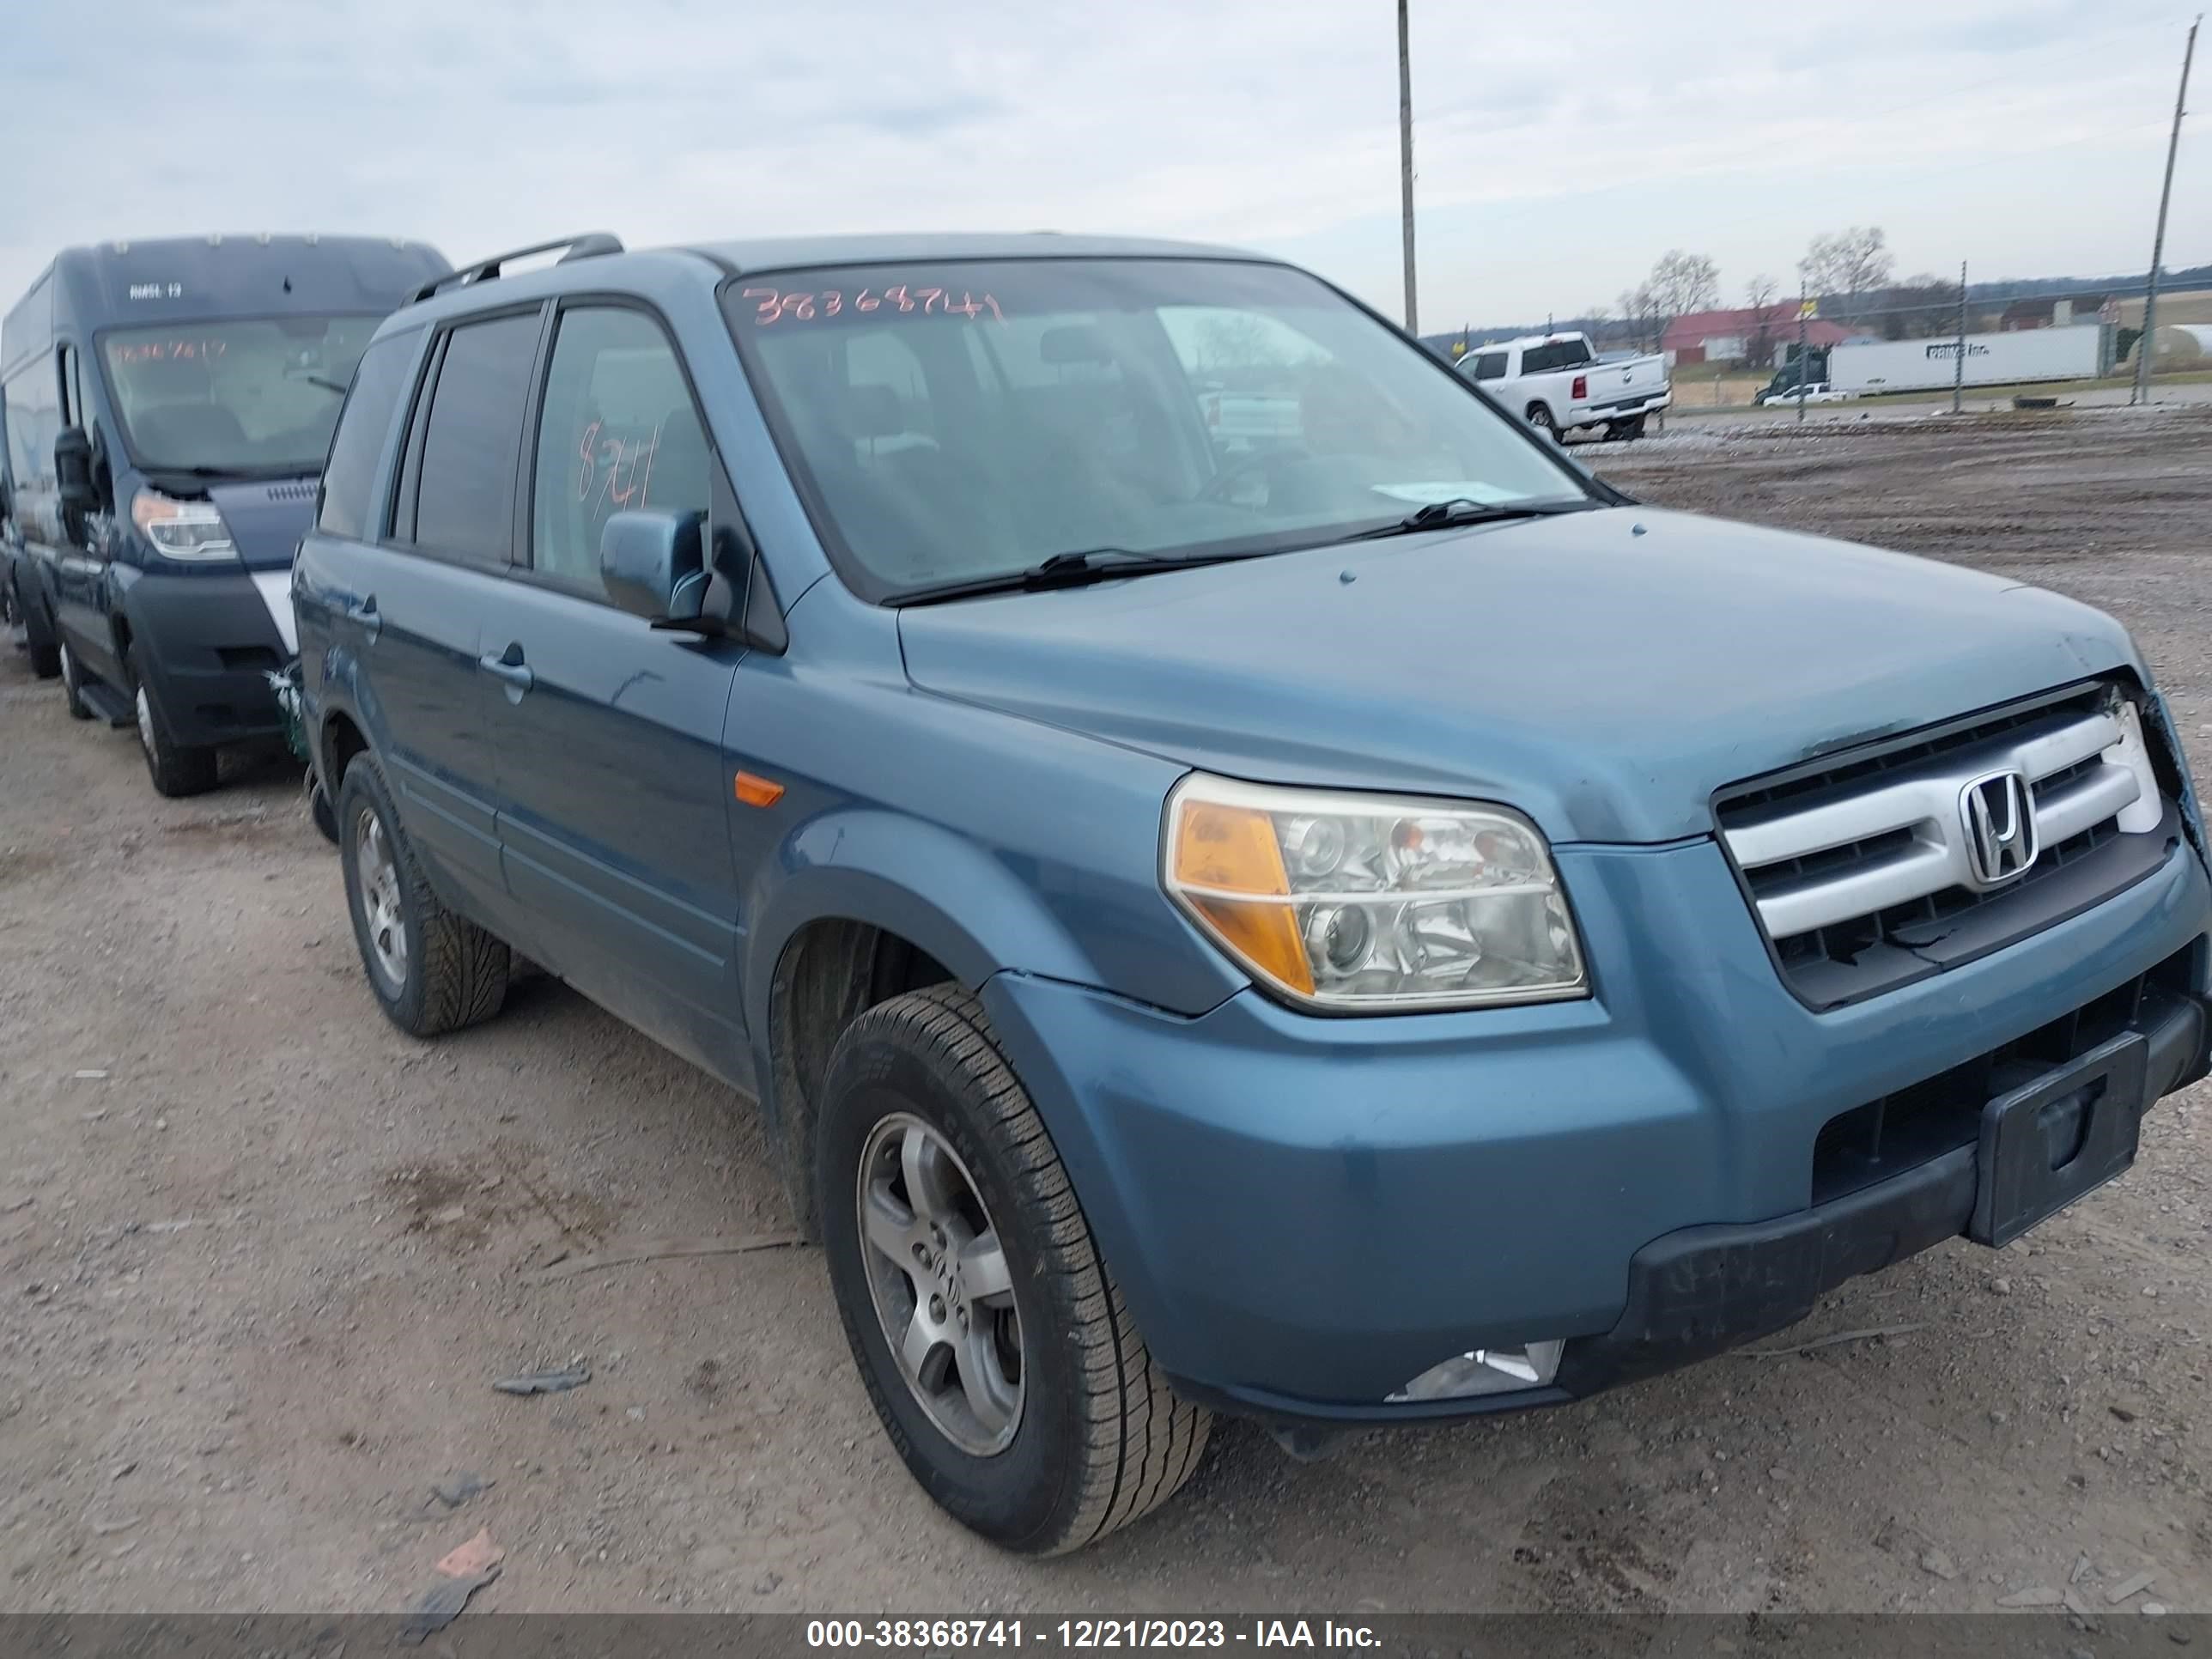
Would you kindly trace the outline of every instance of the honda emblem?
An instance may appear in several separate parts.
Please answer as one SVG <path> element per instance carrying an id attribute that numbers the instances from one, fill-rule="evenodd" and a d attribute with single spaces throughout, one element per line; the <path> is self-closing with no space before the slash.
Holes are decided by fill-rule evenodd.
<path id="1" fill-rule="evenodd" d="M 1997 887 L 2019 877 L 2033 864 L 2039 852 L 2031 790 L 2027 779 L 2016 771 L 2005 771 L 1979 778 L 1966 786 L 1960 799 L 1968 864 L 1974 885 L 1984 889 Z"/>

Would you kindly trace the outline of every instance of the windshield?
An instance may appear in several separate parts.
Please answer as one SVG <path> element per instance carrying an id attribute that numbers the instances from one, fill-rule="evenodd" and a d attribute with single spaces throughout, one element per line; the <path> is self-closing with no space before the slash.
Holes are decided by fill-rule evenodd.
<path id="1" fill-rule="evenodd" d="M 315 472 L 322 467 L 336 420 L 356 365 L 381 319 L 376 316 L 302 316 L 214 321 L 107 331 L 100 340 L 112 399 L 135 459 L 146 469 L 267 474 Z"/>
<path id="2" fill-rule="evenodd" d="M 732 281 L 725 293 L 732 330 L 842 574 L 865 597 L 880 600 L 1024 571 L 1055 554 L 1107 548 L 1167 556 L 1286 551 L 1394 522 L 1433 501 L 1495 504 L 1587 500 L 1580 478 L 1470 392 L 1462 378 L 1313 278 L 1288 268 L 1239 262 L 1106 258 L 959 262 L 781 272 Z"/>

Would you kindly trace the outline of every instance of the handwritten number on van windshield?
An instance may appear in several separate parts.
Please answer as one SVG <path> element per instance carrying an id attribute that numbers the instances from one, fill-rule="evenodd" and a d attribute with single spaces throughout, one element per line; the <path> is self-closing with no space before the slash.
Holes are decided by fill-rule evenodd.
<path id="1" fill-rule="evenodd" d="M 119 343 L 111 349 L 112 361 L 119 365 L 153 362 L 210 361 L 225 355 L 228 343 L 219 338 L 207 337 Z"/>
<path id="2" fill-rule="evenodd" d="M 957 297 L 948 288 L 899 283 L 880 289 L 865 288 L 849 295 L 842 290 L 785 292 L 768 286 L 744 288 L 741 297 L 756 302 L 755 323 L 757 326 L 836 318 L 848 309 L 865 314 L 878 312 L 961 316 L 972 319 L 986 314 L 1001 322 L 1005 316 L 994 295 L 962 289 Z"/>

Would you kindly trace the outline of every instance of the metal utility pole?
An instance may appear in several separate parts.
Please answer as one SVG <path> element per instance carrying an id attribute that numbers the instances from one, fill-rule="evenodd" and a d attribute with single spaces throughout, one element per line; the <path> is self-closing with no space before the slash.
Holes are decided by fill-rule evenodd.
<path id="1" fill-rule="evenodd" d="M 1402 254 L 1405 296 L 1405 330 L 1410 334 L 1418 335 L 1418 321 L 1413 188 L 1413 132 L 1409 44 L 1408 0 L 1397 0 L 1397 25 L 1401 167 Z"/>
<path id="2" fill-rule="evenodd" d="M 2193 57 L 2194 46 L 2202 19 L 2201 13 L 2188 32 L 2167 153 L 2151 264 L 2148 277 L 2143 327 L 2136 346 L 2137 362 L 2135 386 L 2130 395 L 2131 404 L 2147 402 L 2149 396 L 2148 380 L 2154 346 L 2155 313 L 2164 240 L 2179 140 Z"/>
<path id="3" fill-rule="evenodd" d="M 1967 263 L 1962 260 L 1960 283 L 1954 391 L 1952 411 L 1955 416 L 1961 411 L 1964 372 L 1966 353 L 1967 305 Z"/>

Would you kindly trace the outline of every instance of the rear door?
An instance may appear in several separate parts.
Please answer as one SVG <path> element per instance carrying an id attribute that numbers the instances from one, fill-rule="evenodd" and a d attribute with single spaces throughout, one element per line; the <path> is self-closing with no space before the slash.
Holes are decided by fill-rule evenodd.
<path id="1" fill-rule="evenodd" d="M 708 510 L 717 465 L 676 346 L 654 313 L 631 305 L 595 299 L 567 303 L 557 318 L 526 461 L 525 556 L 479 643 L 488 665 L 488 725 L 496 759 L 505 878 L 520 918 L 515 942 L 626 1019 L 726 1077 L 746 1066 L 735 972 L 738 900 L 728 823 L 732 785 L 720 744 L 741 646 L 653 627 L 610 604 L 598 571 L 600 533 L 609 515 L 622 509 Z"/>
<path id="2" fill-rule="evenodd" d="M 485 719 L 496 684 L 482 667 L 483 620 L 504 598 L 514 537 L 514 511 L 528 387 L 545 317 L 542 307 L 459 320 L 434 338 L 411 417 L 384 544 L 361 550 L 343 600 L 343 623 L 363 665 L 368 719 L 410 840 L 468 900 L 477 919 L 498 927 L 507 908 L 494 818 L 495 762 Z"/>

